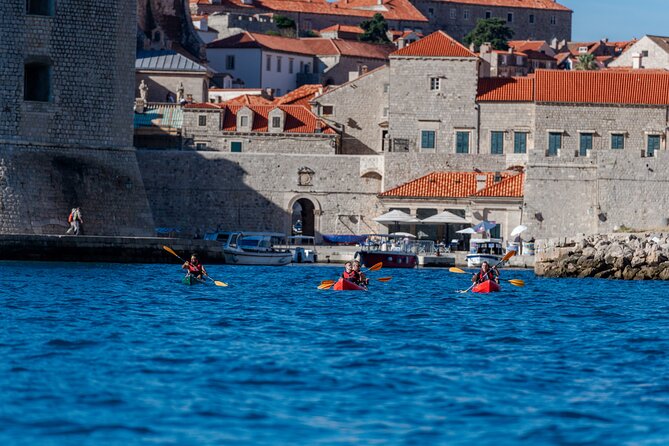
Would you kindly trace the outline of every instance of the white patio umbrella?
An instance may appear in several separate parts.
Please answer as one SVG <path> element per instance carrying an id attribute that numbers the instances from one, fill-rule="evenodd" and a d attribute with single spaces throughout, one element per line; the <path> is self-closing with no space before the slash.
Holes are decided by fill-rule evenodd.
<path id="1" fill-rule="evenodd" d="M 435 225 L 444 224 L 468 224 L 471 222 L 448 211 L 445 211 L 438 214 L 434 215 L 422 220 L 422 224 L 437 224 Z"/>
<path id="2" fill-rule="evenodd" d="M 528 229 L 527 227 L 523 225 L 519 225 L 513 229 L 510 235 L 513 237 L 518 235 Z"/>
<path id="3" fill-rule="evenodd" d="M 456 233 L 465 234 L 475 234 L 476 232 L 472 227 L 464 229 L 457 231 L 456 232 Z"/>
<path id="4" fill-rule="evenodd" d="M 391 234 L 389 235 L 391 235 L 399 237 L 414 238 L 416 238 L 416 236 L 410 233 L 402 232 L 396 232 Z"/>
<path id="5" fill-rule="evenodd" d="M 394 210 L 373 219 L 375 221 L 379 223 L 386 224 L 390 224 L 411 223 L 420 223 L 420 220 L 402 211 L 398 210 Z"/>

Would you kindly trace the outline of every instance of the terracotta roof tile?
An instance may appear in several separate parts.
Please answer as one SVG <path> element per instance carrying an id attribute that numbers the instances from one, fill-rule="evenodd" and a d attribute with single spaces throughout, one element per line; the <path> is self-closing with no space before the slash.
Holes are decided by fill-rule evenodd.
<path id="1" fill-rule="evenodd" d="M 299 87 L 283 96 L 276 98 L 273 103 L 277 105 L 303 105 L 307 106 L 312 99 L 318 94 L 323 92 L 324 88 L 321 84 L 307 84 Z"/>
<path id="2" fill-rule="evenodd" d="M 250 109 L 254 112 L 253 126 L 252 132 L 268 132 L 268 115 L 270 111 L 278 107 L 286 113 L 286 120 L 284 130 L 285 133 L 313 133 L 336 134 L 336 132 L 311 112 L 307 107 L 299 105 L 284 105 L 280 106 L 272 105 L 253 105 L 247 106 L 235 104 L 232 104 L 221 107 L 224 111 L 224 119 L 222 131 L 231 132 L 236 132 L 237 113 L 241 108 L 246 107 Z"/>
<path id="3" fill-rule="evenodd" d="M 496 174 L 492 172 L 434 172 L 391 189 L 380 194 L 380 197 L 432 198 L 463 198 L 473 196 L 504 197 L 509 196 L 522 197 L 524 178 L 524 174 L 520 174 L 504 172 L 500 173 L 503 179 L 496 184 L 494 181 Z M 485 187 L 477 192 L 478 178 L 485 175 Z M 513 177 L 520 177 L 512 181 L 506 182 Z M 486 195 L 479 195 L 482 191 Z"/>
<path id="4" fill-rule="evenodd" d="M 627 71 L 573 71 L 551 70 L 538 70 L 535 74 L 535 101 L 540 102 L 567 103 L 588 103 L 592 104 L 601 103 L 659 105 L 669 105 L 669 72 L 637 70 Z"/>
<path id="5" fill-rule="evenodd" d="M 522 40 L 517 40 L 515 41 L 508 41 L 508 45 L 518 51 L 532 50 L 536 51 L 540 51 L 543 46 L 546 45 L 546 41 Z"/>
<path id="6" fill-rule="evenodd" d="M 499 78 L 500 77 L 490 78 L 480 78 L 478 84 L 477 101 L 484 102 L 497 102 L 501 101 L 524 102 L 532 102 L 534 99 L 534 79 L 531 75 L 527 77 Z"/>
<path id="7" fill-rule="evenodd" d="M 572 11 L 568 8 L 558 3 L 554 0 L 452 0 L 452 3 L 466 4 L 497 7 L 512 7 L 517 8 L 538 9 L 562 11 Z"/>
<path id="8" fill-rule="evenodd" d="M 220 105 L 212 103 L 189 103 L 184 105 L 184 108 L 189 109 L 220 109 L 221 107 Z"/>
<path id="9" fill-rule="evenodd" d="M 229 100 L 224 103 L 227 105 L 231 104 L 246 105 L 267 105 L 272 104 L 272 101 L 262 96 L 258 95 L 244 94 Z"/>
<path id="10" fill-rule="evenodd" d="M 336 24 L 338 25 L 333 25 L 323 29 L 319 30 L 319 33 L 330 32 L 340 32 L 358 34 L 363 34 L 364 30 L 357 26 L 344 25 Z"/>
<path id="11" fill-rule="evenodd" d="M 475 54 L 451 37 L 442 31 L 437 31 L 403 48 L 391 53 L 391 56 L 411 56 L 434 57 L 466 57 L 477 58 Z"/>

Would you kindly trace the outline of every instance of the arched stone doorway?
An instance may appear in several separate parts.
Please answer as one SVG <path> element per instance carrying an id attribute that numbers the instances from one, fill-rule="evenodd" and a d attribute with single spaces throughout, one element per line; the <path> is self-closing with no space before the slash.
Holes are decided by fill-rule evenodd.
<path id="1" fill-rule="evenodd" d="M 315 220 L 316 215 L 315 214 L 316 206 L 309 198 L 300 198 L 293 203 L 292 208 L 291 226 L 293 235 L 315 236 L 316 229 Z"/>

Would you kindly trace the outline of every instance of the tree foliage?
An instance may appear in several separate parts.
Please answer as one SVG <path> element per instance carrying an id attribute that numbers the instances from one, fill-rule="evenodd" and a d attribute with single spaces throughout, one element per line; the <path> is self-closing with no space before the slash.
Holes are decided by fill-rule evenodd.
<path id="1" fill-rule="evenodd" d="M 475 51 L 479 51 L 481 45 L 488 42 L 492 44 L 493 49 L 500 50 L 508 50 L 509 46 L 508 41 L 513 37 L 514 33 L 507 25 L 505 21 L 499 18 L 491 18 L 478 20 L 475 28 L 465 36 L 464 43 L 468 46 L 474 43 Z"/>
<path id="2" fill-rule="evenodd" d="M 278 34 L 287 37 L 296 37 L 296 24 L 294 20 L 288 17 L 281 15 L 275 15 L 274 18 L 274 22 L 278 30 Z"/>
<path id="3" fill-rule="evenodd" d="M 359 39 L 361 41 L 371 43 L 388 43 L 390 42 L 387 36 L 388 26 L 382 14 L 376 13 L 371 20 L 367 20 L 360 23 L 360 28 L 362 28 L 364 32 Z"/>
<path id="4" fill-rule="evenodd" d="M 584 70 L 586 71 L 597 70 L 598 68 L 593 54 L 583 54 L 578 56 L 577 60 L 574 66 L 574 70 Z"/>

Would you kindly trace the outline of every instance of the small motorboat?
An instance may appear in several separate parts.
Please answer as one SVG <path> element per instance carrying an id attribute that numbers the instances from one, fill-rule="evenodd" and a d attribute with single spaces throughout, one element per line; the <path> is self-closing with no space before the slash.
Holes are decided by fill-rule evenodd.
<path id="1" fill-rule="evenodd" d="M 472 292 L 477 293 L 484 293 L 499 292 L 501 289 L 499 284 L 491 280 L 487 280 L 487 281 L 477 284 L 472 288 Z"/>
<path id="2" fill-rule="evenodd" d="M 367 291 L 367 288 L 364 287 L 356 284 L 348 280 L 341 278 L 334 284 L 334 290 L 348 290 L 363 291 Z"/>
<path id="3" fill-rule="evenodd" d="M 191 285 L 204 284 L 206 281 L 203 279 L 199 279 L 195 276 L 190 274 L 186 274 L 182 280 L 182 283 L 186 285 Z"/>

